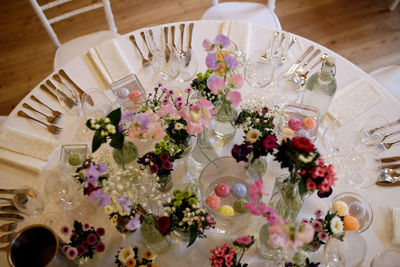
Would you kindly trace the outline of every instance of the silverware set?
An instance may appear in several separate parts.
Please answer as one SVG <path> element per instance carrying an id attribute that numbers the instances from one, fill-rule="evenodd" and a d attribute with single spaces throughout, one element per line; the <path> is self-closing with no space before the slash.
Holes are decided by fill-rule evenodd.
<path id="1" fill-rule="evenodd" d="M 393 146 L 399 143 L 400 143 L 400 140 L 395 141 L 391 142 L 383 142 L 389 137 L 394 136 L 400 134 L 400 131 L 398 130 L 390 133 L 386 133 L 382 138 L 378 144 L 370 144 L 367 146 L 377 146 L 378 149 L 384 151 L 388 150 Z M 384 126 L 374 128 L 366 131 L 370 136 L 373 136 L 377 131 L 382 129 L 386 127 L 386 125 L 382 125 Z M 392 122 L 387 125 L 388 128 L 396 125 L 400 124 L 400 119 L 399 119 Z"/>

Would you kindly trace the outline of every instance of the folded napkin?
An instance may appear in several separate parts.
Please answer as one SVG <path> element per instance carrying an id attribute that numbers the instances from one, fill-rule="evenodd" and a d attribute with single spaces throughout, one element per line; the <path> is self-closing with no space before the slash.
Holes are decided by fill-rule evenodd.
<path id="1" fill-rule="evenodd" d="M 252 31 L 251 30 L 252 28 L 250 23 L 249 22 L 241 21 L 227 21 L 223 23 L 222 28 L 222 34 L 226 35 L 227 36 L 237 45 L 240 50 L 242 50 L 248 54 L 250 47 L 251 35 Z"/>
<path id="2" fill-rule="evenodd" d="M 358 116 L 376 104 L 381 101 L 382 96 L 377 89 L 370 84 L 367 80 L 363 79 L 359 79 L 343 88 L 343 89 L 337 92 L 328 110 L 328 115 L 342 125 L 347 123 L 351 121 Z"/>
<path id="3" fill-rule="evenodd" d="M 98 45 L 93 48 L 89 48 L 88 55 L 94 65 L 96 69 L 104 80 L 108 85 L 125 77 L 128 76 L 134 72 L 132 67 L 124 56 L 121 49 L 114 38 Z"/>
<path id="4" fill-rule="evenodd" d="M 396 245 L 400 245 L 400 209 L 398 208 L 393 207 L 391 208 L 392 222 L 392 235 L 393 233 L 392 240 L 392 244 Z"/>
<path id="5" fill-rule="evenodd" d="M 19 129 L 15 129 L 10 127 L 5 127 L 0 133 L 0 160 L 22 167 L 29 169 L 35 172 L 41 172 L 47 164 L 57 145 L 57 141 L 46 138 L 40 136 L 32 135 Z"/>

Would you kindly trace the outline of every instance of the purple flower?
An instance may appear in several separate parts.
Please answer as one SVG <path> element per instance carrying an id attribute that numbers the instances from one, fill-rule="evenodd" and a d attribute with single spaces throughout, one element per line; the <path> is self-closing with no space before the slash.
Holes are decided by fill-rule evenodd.
<path id="1" fill-rule="evenodd" d="M 96 251 L 100 253 L 104 251 L 105 250 L 105 246 L 104 243 L 100 242 L 96 245 Z"/>
<path id="2" fill-rule="evenodd" d="M 69 235 L 71 230 L 69 226 L 65 225 L 63 227 L 62 225 L 61 232 L 62 234 L 66 236 L 67 236 Z"/>
<path id="3" fill-rule="evenodd" d="M 110 202 L 110 198 L 109 196 L 105 194 L 103 189 L 99 189 L 97 190 L 92 192 L 89 196 L 90 201 L 95 201 L 99 199 L 100 200 L 98 205 L 100 206 L 104 206 L 109 204 Z"/>
<path id="4" fill-rule="evenodd" d="M 98 177 L 100 176 L 100 172 L 99 171 L 92 162 L 91 164 L 90 162 L 90 166 L 87 170 L 86 168 L 86 175 L 87 180 L 84 185 L 86 187 L 90 184 L 91 184 L 96 187 L 97 187 L 98 183 Z"/>
<path id="5" fill-rule="evenodd" d="M 127 111 L 122 112 L 121 118 L 120 120 L 120 124 L 128 121 L 131 121 L 133 116 L 135 113 L 135 111 L 131 110 Z"/>
<path id="6" fill-rule="evenodd" d="M 122 125 L 118 125 L 117 128 L 118 131 L 121 132 L 125 129 L 124 128 Z"/>
<path id="7" fill-rule="evenodd" d="M 249 142 L 245 142 L 244 144 L 240 145 L 235 144 L 232 149 L 231 152 L 232 156 L 236 159 L 237 162 L 244 161 L 244 162 L 248 162 L 248 156 L 252 151 L 252 149 Z"/>
<path id="8" fill-rule="evenodd" d="M 77 250 L 79 255 L 84 255 L 86 253 L 87 249 L 85 246 L 81 245 L 79 246 L 78 246 Z"/>
<path id="9" fill-rule="evenodd" d="M 119 198 L 117 198 L 117 203 L 121 206 L 123 210 L 129 213 L 130 211 L 130 206 L 132 205 L 132 201 L 124 194 Z"/>
<path id="10" fill-rule="evenodd" d="M 151 122 L 151 120 L 148 115 L 141 113 L 140 113 L 135 116 L 135 121 L 138 123 L 141 130 L 148 130 L 148 126 Z"/>
<path id="11" fill-rule="evenodd" d="M 97 168 L 101 175 L 105 175 L 103 174 L 107 173 L 107 166 L 106 164 L 102 162 L 98 162 L 97 167 Z"/>
<path id="12" fill-rule="evenodd" d="M 263 115 L 264 114 L 268 113 L 269 110 L 268 107 L 263 107 L 262 110 Z"/>
<path id="13" fill-rule="evenodd" d="M 89 245 L 92 245 L 96 244 L 97 240 L 97 238 L 96 234 L 92 233 L 88 235 L 86 240 Z"/>
<path id="14" fill-rule="evenodd" d="M 86 231 L 90 230 L 91 226 L 89 223 L 84 223 L 82 227 L 83 230 Z"/>
<path id="15" fill-rule="evenodd" d="M 207 51 L 211 51 L 212 49 L 212 45 L 211 41 L 207 40 L 209 39 L 204 39 L 203 44 L 202 42 L 203 48 Z"/>
<path id="16" fill-rule="evenodd" d="M 101 227 L 100 227 L 96 229 L 96 234 L 99 236 L 104 236 L 105 234 L 105 229 Z"/>
<path id="17" fill-rule="evenodd" d="M 78 253 L 77 249 L 74 247 L 69 247 L 67 251 L 66 252 L 66 256 L 69 258 L 67 259 L 73 260 L 77 257 Z"/>
<path id="18" fill-rule="evenodd" d="M 140 226 L 140 219 L 136 217 L 134 218 L 128 222 L 125 226 L 126 229 L 130 231 L 133 231 L 139 228 Z"/>
<path id="19" fill-rule="evenodd" d="M 217 55 L 215 53 L 211 53 L 206 56 L 206 66 L 211 69 L 213 70 L 217 70 L 219 68 L 219 64 L 217 62 Z"/>
<path id="20" fill-rule="evenodd" d="M 235 57 L 231 56 L 228 56 L 224 58 L 225 61 L 227 65 L 230 69 L 236 69 L 238 65 L 238 62 Z"/>
<path id="21" fill-rule="evenodd" d="M 216 38 L 214 42 L 217 45 L 223 45 L 221 46 L 225 47 L 229 46 L 230 42 L 230 39 L 226 36 L 222 34 L 219 34 Z"/>

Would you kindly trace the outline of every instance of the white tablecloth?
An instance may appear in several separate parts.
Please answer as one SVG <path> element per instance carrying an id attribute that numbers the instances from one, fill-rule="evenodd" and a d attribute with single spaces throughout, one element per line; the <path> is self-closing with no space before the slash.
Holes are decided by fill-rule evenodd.
<path id="1" fill-rule="evenodd" d="M 369 200 L 374 212 L 374 217 L 371 227 L 361 235 L 367 240 L 368 250 L 363 266 L 369 266 L 371 259 L 378 253 L 386 249 L 393 247 L 390 243 L 391 228 L 389 214 L 389 207 L 400 207 L 400 187 L 379 187 L 374 185 L 366 189 L 357 190 L 349 186 L 343 176 L 339 176 L 339 181 L 334 189 L 332 196 L 326 199 L 319 199 L 316 194 L 306 199 L 300 214 L 298 218 L 312 216 L 315 209 L 320 208 L 327 209 L 332 198 L 339 193 L 347 191 L 353 191 L 359 193 Z M 367 74 L 346 59 L 323 47 L 302 37 L 298 37 L 298 42 L 290 49 L 286 63 L 280 70 L 287 70 L 302 54 L 312 44 L 336 58 L 338 90 L 357 79 L 364 78 L 379 90 L 383 96 L 381 102 L 355 119 L 350 126 L 355 127 L 360 126 L 367 121 L 369 117 L 375 114 L 383 114 L 390 122 L 399 118 L 400 110 L 400 104 L 383 88 Z M 192 247 L 188 248 L 177 239 L 168 252 L 158 257 L 157 264 L 161 266 L 209 266 L 210 249 L 223 244 L 225 240 L 231 243 L 236 237 L 246 234 L 253 234 L 257 238 L 262 219 L 254 217 L 245 232 L 229 236 L 224 236 L 210 232 L 207 239 L 199 240 Z M 72 129 L 76 126 L 74 117 L 66 115 L 59 125 L 65 129 L 59 136 L 54 136 L 41 127 L 28 120 L 17 116 L 16 112 L 21 109 L 21 104 L 29 99 L 31 93 L 42 99 L 48 99 L 46 102 L 60 110 L 58 103 L 41 90 L 38 84 L 11 113 L 3 128 L 9 126 L 57 140 L 60 144 L 75 143 Z M 105 241 L 107 246 L 106 252 L 95 256 L 94 260 L 87 263 L 88 266 L 111 266 L 114 261 L 114 256 L 120 246 L 130 244 L 132 240 L 140 240 L 140 233 L 134 233 L 124 240 L 119 233 L 110 226 L 102 210 L 98 208 L 96 218 L 89 222 L 96 226 L 107 226 L 108 234 Z M 0 163 L 0 188 L 14 188 L 24 185 L 33 186 L 42 192 L 43 186 L 43 179 L 38 175 L 30 173 L 15 167 Z M 214 21 L 196 21 L 193 36 L 193 47 L 199 64 L 198 71 L 206 71 L 205 60 L 206 53 L 202 48 L 202 42 L 205 37 L 212 41 L 221 30 L 222 22 Z M 102 82 L 97 80 L 81 56 L 67 63 L 63 68 L 75 82 L 83 89 L 92 88 L 103 88 Z M 137 75 L 146 89 L 151 90 L 154 86 L 151 80 L 151 68 L 143 69 L 141 65 L 141 61 L 129 39 L 129 33 L 116 40 L 125 56 L 134 68 Z M 249 51 L 265 49 L 273 34 L 273 30 L 258 26 L 252 25 L 249 46 Z M 269 160 L 268 172 L 263 178 L 267 191 L 271 192 L 275 177 L 281 173 L 278 164 Z M 263 261 L 257 257 L 257 249 L 254 245 L 251 250 L 247 253 L 243 261 L 254 264 L 253 266 L 264 266 Z M 386 152 L 382 152 L 378 156 L 400 155 L 400 145 Z M 230 149 L 234 142 L 233 141 L 223 148 L 217 147 L 219 155 L 229 155 Z M 56 168 L 59 158 L 59 151 L 55 152 L 48 168 Z M 0 257 L 0 266 L 6 266 L 6 255 L 3 251 Z M 242 90 L 243 95 L 256 92 L 247 85 Z M 61 212 L 66 222 L 71 222 L 71 218 L 66 212 Z M 185 167 L 181 166 L 175 177 L 185 172 Z M 165 25 L 154 27 L 155 33 Z M 26 220 L 21 226 L 34 222 Z M 319 139 L 316 145 L 322 150 Z M 47 207 L 45 213 L 53 208 Z"/>

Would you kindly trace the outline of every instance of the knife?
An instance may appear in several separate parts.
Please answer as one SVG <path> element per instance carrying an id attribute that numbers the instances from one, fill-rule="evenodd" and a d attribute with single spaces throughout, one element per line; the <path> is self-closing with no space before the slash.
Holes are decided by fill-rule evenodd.
<path id="1" fill-rule="evenodd" d="M 383 186 L 400 186 L 400 181 L 391 182 L 385 181 L 378 181 L 377 180 L 376 185 Z"/>
<path id="2" fill-rule="evenodd" d="M 395 157 L 391 157 L 381 158 L 380 161 L 383 162 L 387 162 L 398 161 L 400 160 L 400 156 L 393 156 Z"/>
<path id="3" fill-rule="evenodd" d="M 285 76 L 289 76 L 294 73 L 297 68 L 303 59 L 310 53 L 311 53 L 314 48 L 314 46 L 310 46 L 305 52 L 298 60 L 295 64 L 293 64 L 285 75 Z"/>
<path id="4" fill-rule="evenodd" d="M 8 213 L 0 213 L 0 219 L 15 220 L 19 220 L 21 221 L 25 219 L 24 217 L 18 214 Z"/>
<path id="5" fill-rule="evenodd" d="M 56 94 L 43 84 L 39 86 L 41 87 L 40 88 L 45 91 L 49 94 L 54 97 L 58 100 L 57 96 L 56 95 Z"/>
<path id="6" fill-rule="evenodd" d="M 386 165 L 381 167 L 383 170 L 385 168 L 396 169 L 400 168 L 400 164 L 389 164 L 391 165 Z"/>
<path id="7" fill-rule="evenodd" d="M 65 104 L 70 108 L 72 108 L 74 104 L 74 101 L 67 95 L 61 90 L 59 90 L 61 94 L 62 94 L 65 99 Z M 53 82 L 47 78 L 46 83 L 52 90 L 56 91 L 57 89 Z"/>
<path id="8" fill-rule="evenodd" d="M 321 51 L 322 50 L 318 49 L 306 60 L 306 62 L 295 72 L 301 74 L 305 68 L 313 58 L 317 56 Z"/>
<path id="9" fill-rule="evenodd" d="M 85 92 L 71 79 L 63 69 L 60 69 L 58 73 L 59 73 L 60 76 L 69 82 L 72 86 L 76 88 L 81 97 Z M 88 103 L 92 106 L 94 105 L 94 102 L 90 95 L 87 94 L 88 98 L 87 96 Z"/>
<path id="10" fill-rule="evenodd" d="M 0 206 L 0 211 L 14 211 L 18 212 L 18 209 L 14 206 L 8 205 L 10 206 Z"/>

